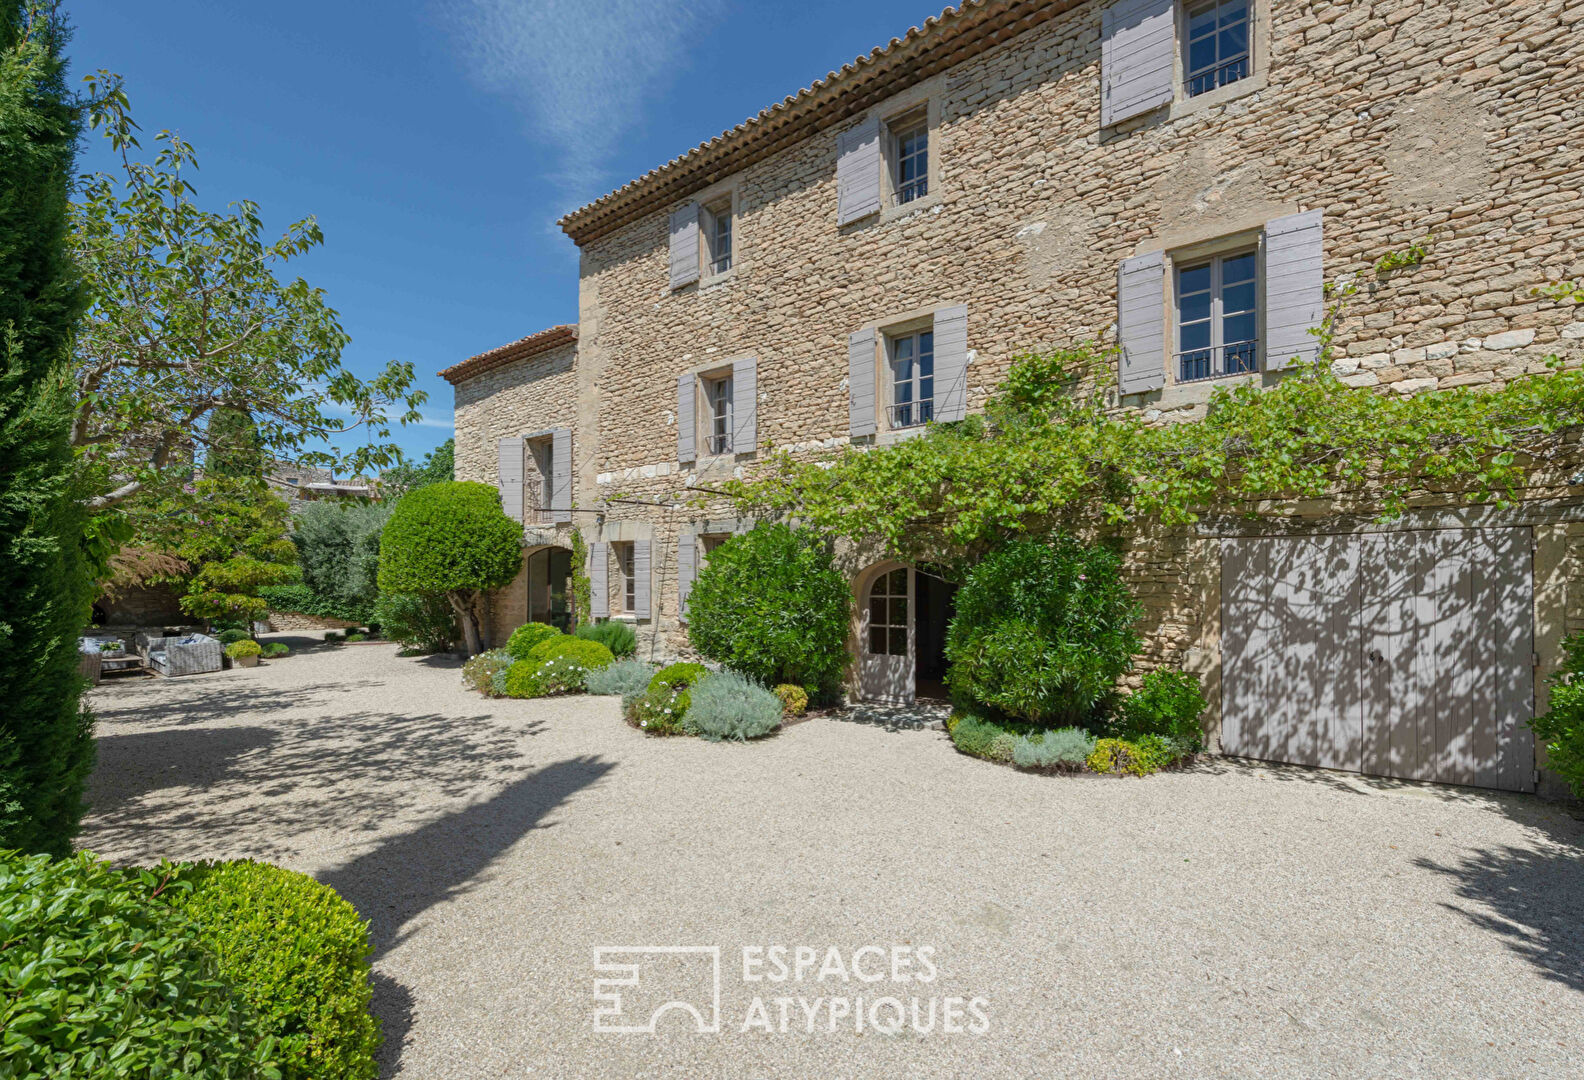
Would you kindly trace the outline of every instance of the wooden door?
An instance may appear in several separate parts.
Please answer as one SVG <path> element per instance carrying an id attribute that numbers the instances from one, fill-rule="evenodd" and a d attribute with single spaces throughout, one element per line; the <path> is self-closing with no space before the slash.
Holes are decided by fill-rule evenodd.
<path id="1" fill-rule="evenodd" d="M 908 567 L 898 567 L 879 574 L 869 586 L 860 617 L 860 693 L 864 700 L 885 703 L 911 703 L 915 696 L 915 683 L 913 617 L 913 573 Z"/>

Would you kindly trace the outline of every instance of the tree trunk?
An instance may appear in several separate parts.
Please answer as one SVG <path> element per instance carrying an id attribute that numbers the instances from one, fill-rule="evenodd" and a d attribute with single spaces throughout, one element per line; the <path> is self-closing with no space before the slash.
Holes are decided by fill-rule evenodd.
<path id="1" fill-rule="evenodd" d="M 452 606 L 464 639 L 464 646 L 469 657 L 477 655 L 481 650 L 480 635 L 474 600 L 471 595 L 452 592 L 446 595 Z"/>

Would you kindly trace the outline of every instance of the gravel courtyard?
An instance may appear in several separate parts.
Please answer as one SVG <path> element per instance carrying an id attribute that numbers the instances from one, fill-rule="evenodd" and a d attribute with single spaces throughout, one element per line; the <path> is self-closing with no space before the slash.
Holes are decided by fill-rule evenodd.
<path id="1" fill-rule="evenodd" d="M 1584 1060 L 1584 822 L 1537 799 L 1223 762 L 1142 781 L 1030 776 L 956 755 L 943 733 L 816 718 L 753 746 L 648 739 L 622 723 L 615 699 L 487 701 L 462 689 L 454 660 L 398 658 L 390 645 L 321 646 L 249 671 L 102 686 L 92 698 L 100 719 L 99 758 L 83 845 L 120 862 L 251 856 L 306 871 L 333 885 L 372 921 L 386 1074 L 417 1078 L 528 1077 L 1573 1077 Z M 596 947 L 719 946 L 720 1032 L 702 1034 L 680 1009 L 664 1013 L 654 1034 L 595 1031 Z M 637 961 L 650 980 L 626 989 L 620 1024 L 645 1024 L 656 1005 L 683 997 L 709 1013 L 709 954 L 657 954 Z M 802 981 L 744 981 L 743 947 L 811 946 L 827 974 L 808 967 Z M 924 1033 L 853 1020 L 885 996 L 938 1021 Z M 933 949 L 934 980 L 892 981 L 891 951 Z M 972 1011 L 945 1032 L 947 998 L 977 998 L 989 1026 L 977 1035 Z"/>

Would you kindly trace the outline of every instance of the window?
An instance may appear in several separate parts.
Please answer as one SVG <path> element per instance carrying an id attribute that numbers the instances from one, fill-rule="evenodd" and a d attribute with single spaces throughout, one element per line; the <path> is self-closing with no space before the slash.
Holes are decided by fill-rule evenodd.
<path id="1" fill-rule="evenodd" d="M 888 407 L 888 420 L 892 429 L 913 427 L 926 424 L 932 419 L 934 410 L 934 333 L 932 329 L 888 338 L 890 371 L 891 401 Z"/>
<path id="2" fill-rule="evenodd" d="M 700 537 L 704 557 L 707 561 L 708 556 L 729 538 L 726 534 L 705 534 Z"/>
<path id="3" fill-rule="evenodd" d="M 553 440 L 546 438 L 527 441 L 527 447 L 531 466 L 525 478 L 525 523 L 532 524 L 548 523 L 552 520 L 551 515 L 553 480 Z"/>
<path id="4" fill-rule="evenodd" d="M 881 576 L 871 587 L 869 605 L 868 650 L 871 655 L 907 656 L 908 651 L 908 568 L 898 568 Z"/>
<path id="5" fill-rule="evenodd" d="M 1250 42 L 1251 0 L 1206 0 L 1200 3 L 1187 3 L 1186 8 L 1183 69 L 1187 96 L 1193 97 L 1252 75 L 1252 60 Z"/>
<path id="6" fill-rule="evenodd" d="M 1258 367 L 1257 294 L 1257 256 L 1253 250 L 1182 265 L 1176 270 L 1177 353 L 1177 381 L 1188 382 L 1257 371 Z"/>
<path id="7" fill-rule="evenodd" d="M 705 401 L 704 421 L 705 427 L 704 439 L 707 453 L 713 455 L 730 454 L 733 450 L 733 378 L 730 374 L 719 377 L 706 377 L 702 379 Z"/>
<path id="8" fill-rule="evenodd" d="M 733 223 L 732 202 L 729 197 L 706 208 L 703 217 L 705 242 L 707 254 L 709 275 L 717 275 L 730 270 L 733 264 Z"/>
<path id="9" fill-rule="evenodd" d="M 910 203 L 928 194 L 928 171 L 929 135 L 926 113 L 917 110 L 889 124 L 891 147 L 893 200 L 896 205 Z"/>
<path id="10" fill-rule="evenodd" d="M 629 613 L 635 612 L 636 604 L 635 545 L 630 542 L 613 544 L 617 560 L 621 591 L 620 610 Z"/>

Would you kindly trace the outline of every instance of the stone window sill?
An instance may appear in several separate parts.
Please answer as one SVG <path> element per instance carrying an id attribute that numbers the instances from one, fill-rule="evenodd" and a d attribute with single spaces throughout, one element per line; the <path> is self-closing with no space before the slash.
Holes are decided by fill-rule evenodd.
<path id="1" fill-rule="evenodd" d="M 938 189 L 921 197 L 905 203 L 885 207 L 880 211 L 879 222 L 885 223 L 909 217 L 917 213 L 928 211 L 942 204 L 942 193 Z"/>
<path id="2" fill-rule="evenodd" d="M 726 284 L 737 276 L 739 268 L 735 262 L 731 268 L 720 273 L 701 278 L 698 285 L 699 290 L 702 291 Z"/>
<path id="3" fill-rule="evenodd" d="M 1196 96 L 1179 98 L 1171 104 L 1168 116 L 1169 122 L 1199 114 L 1258 92 L 1268 85 L 1268 74 L 1260 71 L 1248 77 Z"/>

